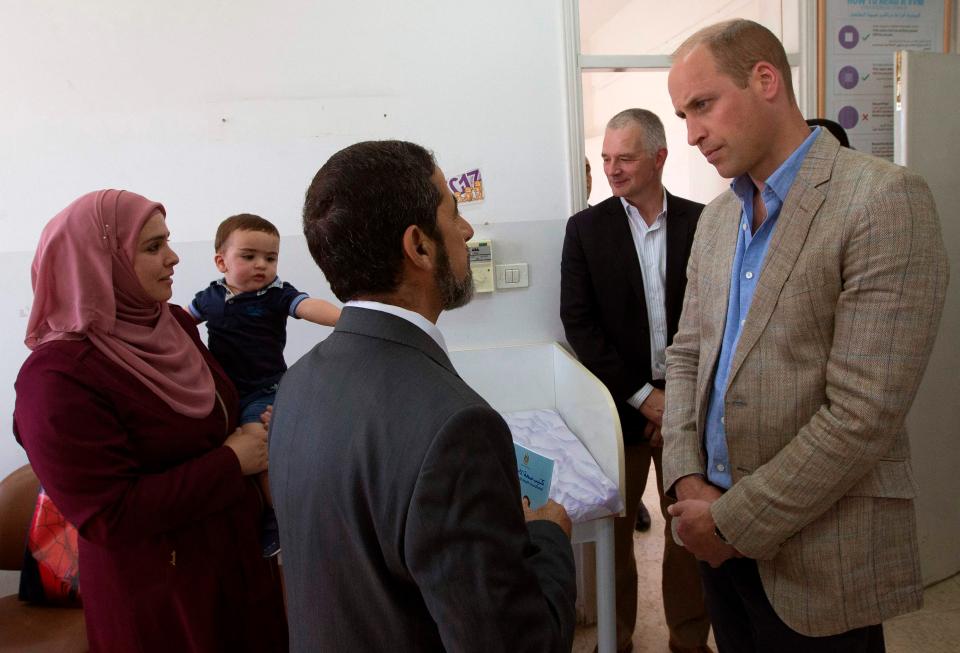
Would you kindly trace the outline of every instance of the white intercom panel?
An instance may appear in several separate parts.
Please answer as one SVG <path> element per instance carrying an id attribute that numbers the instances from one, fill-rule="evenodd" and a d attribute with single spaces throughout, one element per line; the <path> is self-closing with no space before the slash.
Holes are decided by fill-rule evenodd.
<path id="1" fill-rule="evenodd" d="M 469 258 L 475 292 L 494 292 L 495 278 L 493 264 L 492 241 L 488 239 L 479 239 L 468 242 Z"/>

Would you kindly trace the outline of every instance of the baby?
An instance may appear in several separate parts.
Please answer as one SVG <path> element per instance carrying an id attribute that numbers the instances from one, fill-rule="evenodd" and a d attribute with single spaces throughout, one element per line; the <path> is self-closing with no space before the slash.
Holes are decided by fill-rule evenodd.
<path id="1" fill-rule="evenodd" d="M 214 263 L 224 276 L 197 294 L 188 309 L 198 322 L 207 321 L 209 349 L 236 386 L 240 397 L 240 425 L 259 423 L 264 412 L 273 403 L 278 384 L 287 367 L 283 355 L 286 338 L 286 320 L 291 316 L 327 326 L 335 325 L 341 310 L 327 301 L 312 298 L 277 277 L 280 234 L 272 223 L 256 215 L 240 214 L 226 219 L 219 226 L 216 234 Z M 260 480 L 268 505 L 264 513 L 262 540 L 264 558 L 279 554 L 280 546 L 276 518 L 272 509 L 266 472 Z"/>

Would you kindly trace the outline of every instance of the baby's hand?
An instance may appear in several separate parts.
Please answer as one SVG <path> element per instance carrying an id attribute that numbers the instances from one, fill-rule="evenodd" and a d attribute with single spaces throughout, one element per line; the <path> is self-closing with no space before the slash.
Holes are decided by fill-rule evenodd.
<path id="1" fill-rule="evenodd" d="M 268 405 L 264 412 L 260 415 L 261 422 L 265 429 L 269 430 L 270 423 L 272 418 L 272 412 L 273 410 L 272 405 Z"/>

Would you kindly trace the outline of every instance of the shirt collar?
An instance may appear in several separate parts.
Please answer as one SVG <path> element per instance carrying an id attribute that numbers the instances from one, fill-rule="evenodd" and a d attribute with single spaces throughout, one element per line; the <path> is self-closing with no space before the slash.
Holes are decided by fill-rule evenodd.
<path id="1" fill-rule="evenodd" d="M 638 209 L 623 197 L 619 198 L 628 216 L 632 212 L 636 212 L 637 216 L 642 218 L 639 213 Z M 660 213 L 655 218 L 654 224 L 662 218 L 666 216 L 667 208 L 667 195 L 664 187 L 663 192 L 662 208 Z"/>
<path id="2" fill-rule="evenodd" d="M 764 183 L 765 187 L 770 189 L 779 199 L 782 204 L 785 199 L 796 178 L 804 159 L 821 131 L 821 127 L 816 127 L 804 141 L 768 178 Z M 742 202 L 752 201 L 754 182 L 745 172 L 730 183 L 730 187 Z"/>
<path id="3" fill-rule="evenodd" d="M 225 300 L 228 300 L 240 295 L 247 294 L 252 294 L 259 296 L 265 293 L 272 288 L 282 288 L 283 283 L 278 276 L 271 283 L 256 291 L 251 291 L 248 293 L 234 293 L 227 284 L 224 278 L 218 279 L 216 283 L 225 289 Z"/>
<path id="4" fill-rule="evenodd" d="M 355 307 L 384 312 L 406 320 L 419 328 L 432 338 L 443 351 L 449 355 L 446 343 L 442 333 L 436 325 L 419 313 L 395 305 L 367 300 L 352 300 L 347 302 L 345 306 Z"/>

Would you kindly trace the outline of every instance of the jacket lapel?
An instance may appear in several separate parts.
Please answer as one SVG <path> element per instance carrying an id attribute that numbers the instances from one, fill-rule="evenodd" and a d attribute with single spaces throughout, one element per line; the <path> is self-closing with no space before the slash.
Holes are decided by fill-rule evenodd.
<path id="1" fill-rule="evenodd" d="M 746 320 L 731 365 L 728 383 L 732 383 L 741 365 L 764 331 L 776 305 L 785 282 L 792 271 L 805 243 L 813 219 L 825 199 L 825 192 L 818 187 L 829 181 L 839 145 L 835 140 L 826 139 L 822 133 L 811 147 L 784 202 L 774 233 L 769 246 Z"/>
<path id="2" fill-rule="evenodd" d="M 615 253 L 614 264 L 622 265 L 626 276 L 638 300 L 646 311 L 645 297 L 642 274 L 639 260 L 629 223 L 627 214 L 619 198 L 613 197 L 609 200 L 610 204 L 606 208 L 604 219 L 609 223 L 608 233 L 611 239 L 612 246 L 611 251 Z"/>
<path id="3" fill-rule="evenodd" d="M 698 278 L 698 299 L 700 304 L 701 334 L 701 368 L 711 372 L 699 376 L 697 395 L 701 414 L 705 415 L 707 399 L 723 338 L 730 287 L 730 278 L 739 230 L 740 204 L 735 194 L 729 190 L 703 211 L 709 211 L 716 207 L 716 211 L 724 217 L 716 222 L 716 226 L 712 234 L 703 233 L 704 245 L 698 263 L 701 268 Z M 704 224 L 703 215 L 700 224 Z"/>
<path id="4" fill-rule="evenodd" d="M 685 277 L 686 260 L 684 254 L 691 239 L 691 223 L 686 208 L 679 208 L 675 198 L 667 191 L 666 244 L 665 304 L 667 324 L 672 326 L 676 324 L 682 309 L 683 293 L 683 281 Z"/>

